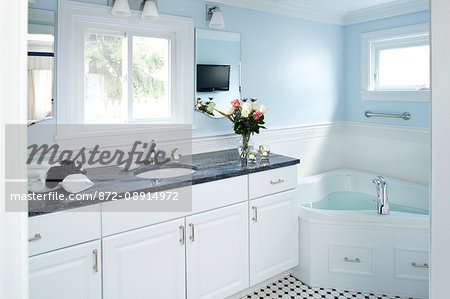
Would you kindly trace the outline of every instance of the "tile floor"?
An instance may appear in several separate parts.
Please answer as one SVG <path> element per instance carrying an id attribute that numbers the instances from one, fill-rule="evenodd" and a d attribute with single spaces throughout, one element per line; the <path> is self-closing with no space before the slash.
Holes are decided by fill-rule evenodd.
<path id="1" fill-rule="evenodd" d="M 403 297 L 397 296 L 393 297 L 389 296 L 363 292 L 346 291 L 326 288 L 312 288 L 308 286 L 292 276 L 287 276 L 268 285 L 267 286 L 245 296 L 241 299 L 280 298 L 284 299 L 291 298 L 314 298 L 337 299 L 355 298 L 370 299 L 389 299 L 398 298 L 405 299 L 409 297 Z"/>

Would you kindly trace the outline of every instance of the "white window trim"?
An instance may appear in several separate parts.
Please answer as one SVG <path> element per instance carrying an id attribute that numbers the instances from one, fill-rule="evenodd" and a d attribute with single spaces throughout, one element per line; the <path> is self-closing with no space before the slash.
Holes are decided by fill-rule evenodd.
<path id="1" fill-rule="evenodd" d="M 167 31 L 176 36 L 173 59 L 176 64 L 176 70 L 171 70 L 175 77 L 176 87 L 172 91 L 173 95 L 171 100 L 174 107 L 173 121 L 168 122 L 168 124 L 192 124 L 194 89 L 194 24 L 193 19 L 189 18 L 165 15 L 160 15 L 159 19 L 142 19 L 140 11 L 131 11 L 131 17 L 121 17 L 111 16 L 111 7 L 64 0 L 60 0 L 58 7 L 58 40 L 57 61 L 58 69 L 57 92 L 57 124 L 82 124 L 84 120 L 83 110 L 84 102 L 84 64 L 79 62 L 84 60 L 84 28 L 90 23 L 93 27 L 104 26 L 121 31 L 121 27 L 133 28 L 133 33 L 139 33 L 144 34 L 153 31 Z M 61 126 L 64 130 L 57 127 L 56 142 L 86 136 L 91 136 L 97 132 L 67 131 L 67 126 Z M 148 131 L 148 124 L 142 124 L 142 130 Z M 134 124 L 132 130 L 136 130 L 138 125 Z M 125 135 L 127 130 L 118 130 Z M 123 129 L 124 123 L 117 127 Z"/>
<path id="2" fill-rule="evenodd" d="M 376 90 L 372 82 L 375 68 L 374 61 L 371 56 L 375 41 L 379 44 L 383 43 L 388 47 L 391 42 L 399 38 L 404 38 L 404 44 L 412 42 L 407 38 L 410 37 L 415 40 L 422 39 L 429 41 L 429 23 L 424 23 L 415 25 L 395 28 L 391 29 L 364 33 L 361 34 L 361 97 L 363 100 L 374 101 L 397 101 L 420 102 L 425 102 L 429 101 L 430 93 L 428 90 Z"/>

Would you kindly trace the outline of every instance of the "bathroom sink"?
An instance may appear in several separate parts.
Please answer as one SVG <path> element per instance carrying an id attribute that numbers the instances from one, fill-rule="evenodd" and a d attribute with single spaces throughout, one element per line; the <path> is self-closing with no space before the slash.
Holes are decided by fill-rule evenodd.
<path id="1" fill-rule="evenodd" d="M 140 178 L 151 179 L 158 179 L 171 178 L 183 176 L 190 175 L 196 171 L 196 170 L 191 167 L 190 168 L 184 167 L 172 167 L 168 168 L 165 168 L 153 169 L 140 172 L 135 175 Z"/>

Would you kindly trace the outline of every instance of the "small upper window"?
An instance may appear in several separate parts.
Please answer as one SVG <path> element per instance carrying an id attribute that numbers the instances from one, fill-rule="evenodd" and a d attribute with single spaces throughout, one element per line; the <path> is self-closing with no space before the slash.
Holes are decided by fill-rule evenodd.
<path id="1" fill-rule="evenodd" d="M 420 101 L 427 100 L 429 96 L 430 74 L 430 59 L 429 32 L 427 24 L 417 25 L 367 33 L 362 33 L 362 98 L 368 100 L 381 100 Z"/>

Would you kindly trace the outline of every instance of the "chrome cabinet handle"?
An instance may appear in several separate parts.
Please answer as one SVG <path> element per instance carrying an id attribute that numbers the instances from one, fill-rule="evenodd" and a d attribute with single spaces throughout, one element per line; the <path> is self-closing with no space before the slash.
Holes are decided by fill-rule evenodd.
<path id="1" fill-rule="evenodd" d="M 42 239 L 42 237 L 40 233 L 36 233 L 34 236 L 28 239 L 28 242 L 36 241 Z"/>
<path id="2" fill-rule="evenodd" d="M 191 228 L 191 236 L 189 238 L 193 243 L 195 240 L 195 236 L 194 225 L 193 223 L 189 223 L 189 225 Z"/>
<path id="3" fill-rule="evenodd" d="M 95 262 L 94 267 L 93 265 L 93 270 L 96 272 L 98 272 L 98 251 L 97 249 L 93 249 L 92 253 L 94 254 Z"/>
<path id="4" fill-rule="evenodd" d="M 270 183 L 271 184 L 273 185 L 278 184 L 285 182 L 285 180 L 283 179 L 279 179 L 276 181 L 271 180 Z"/>
<path id="5" fill-rule="evenodd" d="M 254 217 L 252 217 L 252 221 L 254 221 L 256 223 L 258 219 L 258 215 L 257 208 L 256 206 L 252 206 L 252 208 L 254 211 Z"/>
<path id="6" fill-rule="evenodd" d="M 185 243 L 185 229 L 184 225 L 180 225 L 179 227 L 181 235 L 181 239 L 180 237 L 179 241 L 183 246 Z"/>
<path id="7" fill-rule="evenodd" d="M 420 265 L 415 262 L 413 262 L 411 263 L 412 267 L 421 268 L 429 268 L 429 267 L 428 263 L 424 263 L 421 265 Z"/>
<path id="8" fill-rule="evenodd" d="M 344 259 L 345 262 L 360 263 L 361 263 L 361 260 L 358 258 L 353 259 L 346 257 Z"/>

